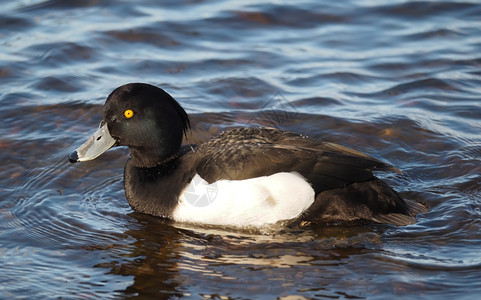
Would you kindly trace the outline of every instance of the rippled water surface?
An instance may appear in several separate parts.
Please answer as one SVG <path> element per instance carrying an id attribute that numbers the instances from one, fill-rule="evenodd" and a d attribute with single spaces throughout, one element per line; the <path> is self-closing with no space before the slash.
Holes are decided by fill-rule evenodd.
<path id="1" fill-rule="evenodd" d="M 0 298 L 170 298 L 275 299 L 324 298 L 416 298 L 477 299 L 481 293 L 481 166 L 481 4 L 477 1 L 202 1 L 60 1 L 11 0 L 0 3 L 0 183 Z M 366 224 L 362 225 L 314 226 L 270 232 L 247 232 L 176 224 L 132 212 L 126 201 L 122 184 L 123 166 L 128 155 L 127 149 L 115 148 L 93 162 L 70 165 L 65 156 L 93 132 L 101 118 L 103 102 L 113 88 L 128 82 L 148 82 L 162 87 L 174 96 L 192 116 L 193 131 L 191 141 L 203 141 L 224 128 L 235 126 L 269 125 L 352 147 L 397 166 L 403 174 L 379 174 L 406 198 L 425 203 L 431 210 L 418 216 L 418 224 L 404 227 Z"/>

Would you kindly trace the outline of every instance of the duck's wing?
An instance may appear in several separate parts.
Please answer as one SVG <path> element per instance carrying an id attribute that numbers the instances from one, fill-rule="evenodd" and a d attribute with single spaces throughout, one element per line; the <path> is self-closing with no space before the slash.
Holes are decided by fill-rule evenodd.
<path id="1" fill-rule="evenodd" d="M 207 142 L 200 145 L 193 154 L 196 159 L 197 173 L 208 182 L 224 179 L 233 180 L 239 180 L 270 175 L 280 172 L 297 172 L 303 176 L 310 182 L 317 193 L 325 190 L 342 187 L 354 182 L 367 181 L 373 178 L 372 170 L 381 170 L 398 171 L 396 168 L 357 151 L 332 143 L 316 141 L 295 133 L 287 132 L 272 128 L 243 128 L 226 131 L 216 136 Z"/>

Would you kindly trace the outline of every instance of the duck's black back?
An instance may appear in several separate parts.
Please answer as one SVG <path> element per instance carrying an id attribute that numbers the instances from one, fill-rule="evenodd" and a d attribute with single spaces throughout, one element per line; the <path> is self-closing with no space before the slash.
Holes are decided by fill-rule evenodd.
<path id="1" fill-rule="evenodd" d="M 272 128 L 241 128 L 223 132 L 197 148 L 195 152 L 197 159 L 197 173 L 210 183 L 222 179 L 238 180 L 270 175 L 280 172 L 297 172 L 307 179 L 317 194 L 326 190 L 343 187 L 351 183 L 373 180 L 372 170 L 397 170 L 391 166 L 361 153 L 335 144 L 317 141 L 295 133 L 286 132 Z"/>

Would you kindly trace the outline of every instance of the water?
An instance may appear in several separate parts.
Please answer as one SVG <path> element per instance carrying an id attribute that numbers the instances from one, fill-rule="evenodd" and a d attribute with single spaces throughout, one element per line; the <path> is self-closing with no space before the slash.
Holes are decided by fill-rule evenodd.
<path id="1" fill-rule="evenodd" d="M 0 150 L 0 297 L 5 299 L 96 298 L 213 298 L 232 299 L 365 298 L 374 299 L 398 298 L 475 299 L 481 292 L 481 165 L 481 4 L 477 1 L 264 1 L 146 1 L 11 1 L 0 3 Z M 314 226 L 270 232 L 247 232 L 176 224 L 132 212 L 123 195 L 122 172 L 128 153 L 124 148 L 113 149 L 95 161 L 71 165 L 65 156 L 93 132 L 101 118 L 103 102 L 112 89 L 126 82 L 148 82 L 162 87 L 179 100 L 193 118 L 192 142 L 205 140 L 220 130 L 234 126 L 269 125 L 346 145 L 388 162 L 403 170 L 403 174 L 378 174 L 404 196 L 430 206 L 430 211 L 418 216 L 418 224 L 404 227 L 377 225 L 349 226 Z"/>

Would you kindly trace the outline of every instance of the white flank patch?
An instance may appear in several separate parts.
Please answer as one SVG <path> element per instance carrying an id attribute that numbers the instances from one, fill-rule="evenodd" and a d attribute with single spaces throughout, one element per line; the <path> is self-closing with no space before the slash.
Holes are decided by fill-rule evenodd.
<path id="1" fill-rule="evenodd" d="M 222 180 L 209 184 L 197 174 L 179 197 L 179 203 L 173 213 L 174 220 L 182 222 L 189 222 L 216 225 L 223 225 L 240 227 L 269 225 L 281 220 L 289 220 L 297 217 L 313 203 L 315 197 L 313 188 L 300 174 L 283 172 L 261 177 L 244 180 Z"/>

